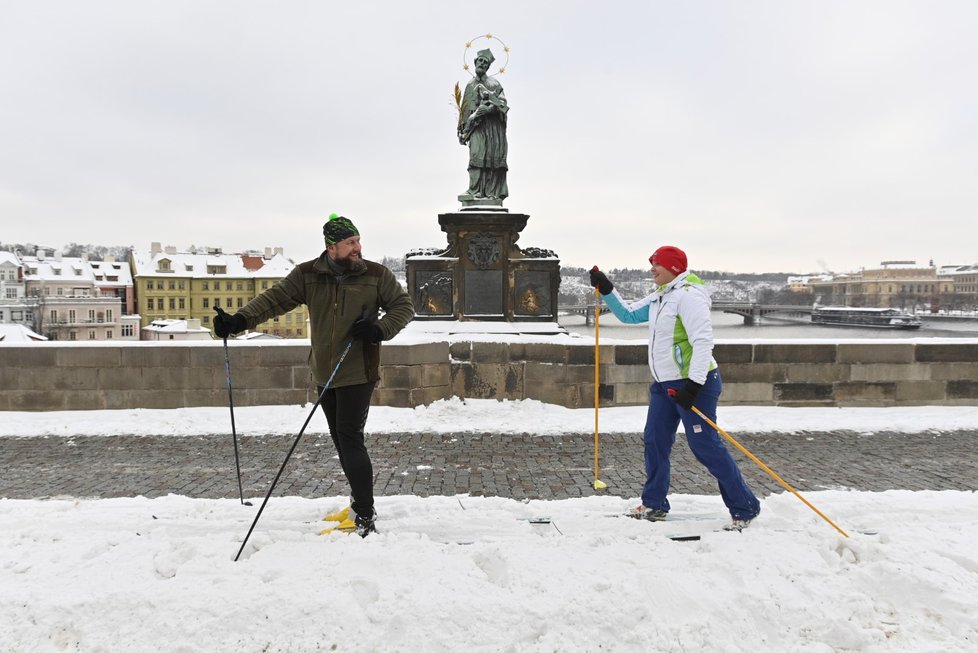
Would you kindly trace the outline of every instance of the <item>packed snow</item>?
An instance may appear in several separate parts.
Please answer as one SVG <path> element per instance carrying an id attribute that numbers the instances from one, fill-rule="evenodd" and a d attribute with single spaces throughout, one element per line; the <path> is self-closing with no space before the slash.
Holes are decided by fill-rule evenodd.
<path id="1" fill-rule="evenodd" d="M 803 495 L 850 535 L 844 537 L 789 492 L 763 497 L 761 517 L 740 534 L 720 530 L 727 519 L 719 496 L 673 495 L 670 521 L 655 524 L 616 517 L 636 501 L 609 496 L 553 501 L 520 501 L 495 497 L 378 497 L 378 532 L 364 539 L 342 534 L 320 535 L 322 515 L 345 505 L 345 497 L 271 497 L 238 561 L 234 560 L 263 497 L 247 508 L 236 499 L 207 500 L 173 495 L 161 498 L 0 500 L 0 651 L 806 651 L 971 651 L 978 648 L 978 503 L 974 492 L 822 491 Z M 549 434 L 593 431 L 594 410 L 572 410 L 534 402 L 461 401 L 454 399 L 414 409 L 372 408 L 367 432 L 476 432 Z M 720 407 L 719 421 L 726 429 L 802 433 L 835 430 L 863 433 L 944 431 L 975 427 L 978 408 L 967 407 L 807 409 Z M 185 435 L 228 431 L 228 410 L 198 408 L 167 411 L 6 412 L 1 436 L 152 434 Z M 248 434 L 297 432 L 311 406 L 236 408 L 238 432 Z M 642 427 L 644 407 L 601 409 L 601 432 L 636 432 Z M 696 541 L 674 541 L 669 535 L 701 535 Z"/>

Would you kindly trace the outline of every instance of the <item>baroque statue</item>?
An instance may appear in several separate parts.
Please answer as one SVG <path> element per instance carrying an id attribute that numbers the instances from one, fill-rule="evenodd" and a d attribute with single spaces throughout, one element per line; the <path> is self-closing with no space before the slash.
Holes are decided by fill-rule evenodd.
<path id="1" fill-rule="evenodd" d="M 506 134 L 508 106 L 502 85 L 495 77 L 487 75 L 489 68 L 495 60 L 492 50 L 486 48 L 477 52 L 474 61 L 475 73 L 462 92 L 456 87 L 456 100 L 459 110 L 457 132 L 459 143 L 469 147 L 469 160 L 468 164 L 469 188 L 457 198 L 466 205 L 480 204 L 499 205 L 508 196 L 507 175 L 507 153 L 508 147 Z"/>

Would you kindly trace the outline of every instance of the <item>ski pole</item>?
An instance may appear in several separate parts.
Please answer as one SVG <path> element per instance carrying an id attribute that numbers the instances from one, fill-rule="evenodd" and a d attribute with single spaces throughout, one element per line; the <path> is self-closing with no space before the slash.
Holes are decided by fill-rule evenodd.
<path id="1" fill-rule="evenodd" d="M 599 362 L 600 364 L 599 342 L 600 291 L 595 287 L 595 348 L 594 357 L 595 361 L 594 366 L 595 373 L 594 388 L 594 416 L 595 420 L 594 435 L 594 480 L 593 485 L 594 489 L 606 489 L 608 485 L 599 479 L 599 391 L 600 387 L 599 383 L 600 377 Z"/>
<path id="2" fill-rule="evenodd" d="M 267 493 L 235 557 L 234 562 L 238 560 L 266 505 L 289 460 L 303 435 L 307 426 L 323 399 L 326 391 L 331 385 L 340 367 L 350 350 L 353 343 L 352 337 L 348 342 L 330 376 L 319 395 L 313 407 L 301 428 L 286 456 Z"/>
<path id="3" fill-rule="evenodd" d="M 248 506 L 252 506 L 252 503 L 244 500 L 241 476 L 238 445 L 236 434 L 231 375 L 227 337 L 225 336 L 223 340 L 224 355 L 226 371 L 226 376 L 232 433 L 237 480 L 239 488 L 239 497 L 242 505 Z M 219 313 L 223 313 L 219 306 L 215 306 L 215 310 Z"/>
<path id="4" fill-rule="evenodd" d="M 848 538 L 849 535 L 799 493 L 778 475 L 747 449 L 709 418 L 700 411 L 695 405 L 690 408 L 694 412 L 720 433 L 738 449 L 764 470 L 767 473 L 793 494 L 840 533 Z M 668 389 L 669 396 L 674 396 L 678 392 L 673 389 Z"/>

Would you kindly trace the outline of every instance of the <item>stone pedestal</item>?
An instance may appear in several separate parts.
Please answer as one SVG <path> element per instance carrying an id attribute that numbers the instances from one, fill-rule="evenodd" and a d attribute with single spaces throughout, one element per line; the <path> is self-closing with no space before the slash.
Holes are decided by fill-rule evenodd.
<path id="1" fill-rule="evenodd" d="M 460 320 L 557 322 L 557 299 L 560 280 L 559 260 L 553 252 L 537 248 L 520 248 L 515 244 L 528 221 L 529 215 L 487 208 L 483 210 L 472 209 L 438 215 L 440 228 L 447 234 L 448 246 L 442 250 L 422 250 L 411 252 L 406 257 L 408 290 L 414 302 L 417 320 Z"/>

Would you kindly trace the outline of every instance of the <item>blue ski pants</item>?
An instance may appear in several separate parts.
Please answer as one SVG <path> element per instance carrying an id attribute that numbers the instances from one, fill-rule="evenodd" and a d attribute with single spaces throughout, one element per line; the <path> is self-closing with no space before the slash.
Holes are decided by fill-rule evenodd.
<path id="1" fill-rule="evenodd" d="M 746 483 L 738 467 L 717 431 L 691 410 L 687 410 L 676 404 L 668 394 L 669 389 L 679 390 L 687 381 L 654 382 L 650 387 L 650 400 L 644 435 L 646 481 L 641 498 L 644 506 L 668 512 L 671 507 L 667 498 L 671 473 L 670 456 L 679 423 L 683 424 L 689 446 L 696 459 L 716 478 L 721 496 L 732 517 L 736 519 L 753 519 L 760 511 L 760 503 Z M 694 404 L 701 412 L 715 422 L 717 405 L 722 389 L 722 382 L 718 369 L 708 373 L 707 379 Z"/>

